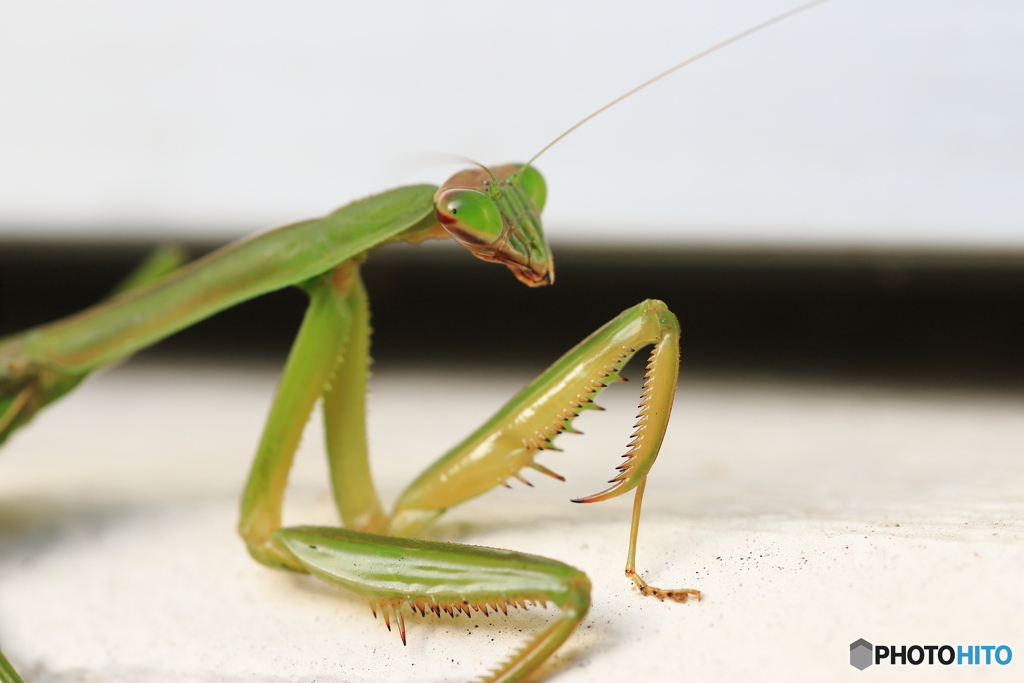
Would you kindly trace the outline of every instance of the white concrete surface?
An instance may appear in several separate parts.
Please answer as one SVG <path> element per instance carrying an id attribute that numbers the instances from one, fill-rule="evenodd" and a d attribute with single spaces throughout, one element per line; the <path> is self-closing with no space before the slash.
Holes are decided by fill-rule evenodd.
<path id="1" fill-rule="evenodd" d="M 537 489 L 498 490 L 453 512 L 435 529 L 438 536 L 553 556 L 586 570 L 594 583 L 593 608 L 582 626 L 544 670 L 549 681 L 908 680 L 1019 680 L 1024 653 L 1024 397 L 1007 395 L 684 378 L 668 440 L 649 486 L 639 554 L 644 573 L 655 585 L 697 587 L 706 593 L 702 603 L 676 605 L 640 598 L 621 573 L 628 532 L 628 499 L 592 506 L 572 505 L 568 498 L 596 491 L 611 472 L 628 434 L 638 382 L 609 389 L 606 414 L 588 414 L 579 421 L 587 436 L 564 436 L 565 453 L 546 455 L 544 462 L 570 479 L 564 484 L 535 475 Z M 460 681 L 481 674 L 548 617 L 533 612 L 508 618 L 410 619 L 408 647 L 373 620 L 365 604 L 309 579 L 275 572 L 250 561 L 234 531 L 237 499 L 276 377 L 269 368 L 130 365 L 94 379 L 11 441 L 0 457 L 0 644 L 31 683 L 66 683 Z M 528 378 L 508 375 L 384 370 L 374 380 L 370 418 L 376 476 L 387 499 Z M 1009 644 L 1015 657 L 1008 666 L 878 666 L 861 673 L 848 665 L 848 644 L 861 637 L 877 644 Z M 289 523 L 332 522 L 315 431 L 306 436 L 286 515 Z"/>

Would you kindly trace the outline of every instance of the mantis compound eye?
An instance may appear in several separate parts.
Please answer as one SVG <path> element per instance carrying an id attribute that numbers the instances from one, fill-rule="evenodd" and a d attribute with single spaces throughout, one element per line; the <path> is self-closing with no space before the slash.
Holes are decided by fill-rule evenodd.
<path id="1" fill-rule="evenodd" d="M 549 284 L 553 281 L 553 268 L 550 251 L 541 228 L 539 205 L 543 203 L 547 190 L 539 173 L 515 163 L 491 168 L 466 169 L 450 177 L 435 193 L 434 204 L 437 220 L 454 239 L 476 257 L 485 261 L 506 264 L 519 280 L 532 287 Z M 522 177 L 516 175 L 523 169 Z"/>
<path id="2" fill-rule="evenodd" d="M 492 198 L 483 192 L 466 189 L 451 189 L 442 193 L 436 202 L 436 210 L 438 219 L 449 233 L 458 241 L 468 246 L 481 246 L 493 244 L 502 236 L 504 225 L 500 211 Z"/>
<path id="3" fill-rule="evenodd" d="M 546 183 L 540 173 L 530 165 L 516 172 L 514 177 L 516 182 L 532 201 L 537 211 L 542 211 L 545 205 L 547 192 Z"/>

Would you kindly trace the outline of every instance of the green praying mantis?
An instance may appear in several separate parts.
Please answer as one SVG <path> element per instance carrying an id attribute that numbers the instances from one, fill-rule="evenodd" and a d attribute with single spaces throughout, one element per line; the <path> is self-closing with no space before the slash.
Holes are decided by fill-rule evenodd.
<path id="1" fill-rule="evenodd" d="M 386 513 L 371 481 L 365 426 L 365 400 L 370 343 L 368 298 L 359 271 L 370 250 L 393 243 L 451 238 L 479 259 L 506 265 L 516 278 L 531 288 L 554 283 L 553 259 L 539 219 L 547 196 L 546 184 L 532 163 L 550 144 L 527 163 L 460 171 L 439 187 L 420 185 L 399 188 L 349 204 L 325 217 L 288 225 L 235 243 L 186 265 L 164 251 L 147 261 L 113 297 L 76 315 L 0 340 L 0 444 L 40 410 L 70 392 L 89 375 L 227 307 L 288 285 L 301 288 L 310 298 L 306 314 L 285 365 L 242 499 L 239 532 L 253 558 L 269 567 L 310 574 L 365 599 L 390 629 L 394 623 L 404 643 L 408 612 L 456 615 L 552 603 L 560 614 L 484 677 L 488 683 L 524 680 L 566 641 L 588 613 L 591 585 L 585 573 L 561 561 L 510 551 L 414 538 L 449 509 L 518 477 L 525 467 L 562 479 L 535 460 L 594 403 L 633 355 L 651 346 L 634 434 L 610 488 L 574 502 L 598 502 L 635 492 L 625 572 L 642 594 L 678 602 L 701 597 L 698 589 L 663 589 L 648 585 L 636 570 L 635 555 L 644 487 L 668 426 L 678 375 L 679 323 L 665 304 L 652 298 L 622 312 L 556 361 L 475 431 L 416 478 Z M 281 527 L 282 506 L 293 457 L 310 412 L 318 401 L 323 407 L 331 485 L 343 527 Z M 817 0 L 743 32 L 671 68 L 595 112 L 551 143 L 623 98 L 695 60 L 824 0 Z M 22 683 L 21 677 L 0 653 L 0 682 Z"/>

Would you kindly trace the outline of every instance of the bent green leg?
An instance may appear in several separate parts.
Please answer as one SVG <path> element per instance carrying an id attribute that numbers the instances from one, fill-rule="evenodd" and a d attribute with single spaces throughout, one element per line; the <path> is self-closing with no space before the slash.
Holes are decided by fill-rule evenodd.
<path id="1" fill-rule="evenodd" d="M 362 288 L 358 274 L 358 264 L 350 261 L 305 283 L 304 288 L 310 296 L 310 303 L 296 339 L 288 356 L 242 499 L 239 531 L 253 557 L 268 566 L 305 571 L 287 549 L 272 539 L 272 535 L 280 526 L 284 494 L 294 455 L 310 412 L 332 381 L 332 376 L 342 361 L 341 357 L 353 328 L 353 298 L 359 299 Z"/>
<path id="2" fill-rule="evenodd" d="M 454 617 L 457 611 L 470 615 L 472 609 L 487 614 L 489 609 L 507 612 L 507 608 L 552 602 L 563 612 L 560 617 L 534 637 L 484 679 L 488 683 L 511 683 L 521 680 L 552 654 L 574 630 L 589 609 L 591 585 L 585 574 L 577 569 L 555 560 L 506 550 L 447 543 L 398 538 L 328 527 L 297 527 L 278 530 L 273 536 L 294 555 L 310 573 L 332 585 L 352 592 L 368 600 L 375 615 L 380 610 L 389 629 L 392 617 L 396 622 L 404 644 L 406 638 L 403 611 L 406 606 L 423 615 L 430 611 L 439 616 L 442 610 Z"/>
<path id="3" fill-rule="evenodd" d="M 635 572 L 635 550 L 644 482 L 660 450 L 671 411 L 678 377 L 679 327 L 676 318 L 662 301 L 647 300 L 623 312 L 579 343 L 514 397 L 480 428 L 427 469 L 400 497 L 391 521 L 390 534 L 413 535 L 448 509 L 519 476 L 524 466 L 561 478 L 534 460 L 541 451 L 555 448 L 552 441 L 563 432 L 573 432 L 572 423 L 582 410 L 597 408 L 594 400 L 611 382 L 622 381 L 618 371 L 644 346 L 653 345 L 646 372 L 635 432 L 608 490 L 573 501 L 583 503 L 604 501 L 636 489 L 632 527 L 626 571 L 643 593 L 680 600 L 700 593 L 689 589 L 666 591 L 647 586 Z"/>
<path id="4" fill-rule="evenodd" d="M 345 528 L 383 534 L 388 527 L 388 518 L 378 498 L 370 471 L 366 433 L 365 404 L 367 393 L 370 339 L 369 310 L 366 292 L 360 277 L 354 277 L 348 297 L 351 312 L 350 333 L 342 355 L 342 360 L 323 394 L 323 413 L 328 461 L 335 501 Z"/>

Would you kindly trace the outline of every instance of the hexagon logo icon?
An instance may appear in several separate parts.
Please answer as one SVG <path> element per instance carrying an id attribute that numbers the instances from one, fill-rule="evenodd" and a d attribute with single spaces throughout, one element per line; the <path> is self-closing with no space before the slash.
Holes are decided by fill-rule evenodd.
<path id="1" fill-rule="evenodd" d="M 850 644 L 850 665 L 862 671 L 873 664 L 873 645 L 862 638 Z"/>

